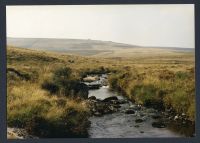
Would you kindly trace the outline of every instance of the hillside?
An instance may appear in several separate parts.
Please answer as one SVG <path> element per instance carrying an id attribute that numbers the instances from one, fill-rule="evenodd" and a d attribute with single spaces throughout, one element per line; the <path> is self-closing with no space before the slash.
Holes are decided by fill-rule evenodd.
<path id="1" fill-rule="evenodd" d="M 85 40 L 83 39 L 59 39 L 37 38 L 7 38 L 7 44 L 12 46 L 38 50 L 50 51 L 64 53 L 68 53 L 80 55 L 85 56 L 107 57 L 139 57 L 144 55 L 148 55 L 149 53 L 153 54 L 152 56 L 160 55 L 173 54 L 189 52 L 194 52 L 194 49 L 187 48 L 165 47 L 147 47 L 134 45 L 119 43 L 114 42 L 110 41 L 90 40 L 90 39 Z"/>

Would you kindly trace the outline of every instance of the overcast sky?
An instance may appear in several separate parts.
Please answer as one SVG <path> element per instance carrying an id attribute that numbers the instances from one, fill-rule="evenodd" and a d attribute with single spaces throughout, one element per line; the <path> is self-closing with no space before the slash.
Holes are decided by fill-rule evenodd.
<path id="1" fill-rule="evenodd" d="M 190 4 L 180 5 L 175 5 L 85 5 L 41 6 L 7 6 L 7 36 L 10 37 L 39 38 L 61 38 L 84 39 L 90 39 L 110 41 L 125 43 L 144 46 L 158 46 L 194 48 L 194 5 Z"/>

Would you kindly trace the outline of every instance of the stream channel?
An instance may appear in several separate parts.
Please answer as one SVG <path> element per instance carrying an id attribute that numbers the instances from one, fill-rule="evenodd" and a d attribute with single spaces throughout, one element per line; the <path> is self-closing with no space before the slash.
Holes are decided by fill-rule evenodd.
<path id="1" fill-rule="evenodd" d="M 89 97 L 96 97 L 96 100 L 100 101 L 100 102 L 109 97 L 117 96 L 118 100 L 124 100 L 128 102 L 120 104 L 117 111 L 109 114 L 104 114 L 100 116 L 93 116 L 89 118 L 91 125 L 89 129 L 89 137 L 92 138 L 128 138 L 163 137 L 184 137 L 191 136 L 191 132 L 193 131 L 193 127 L 190 127 L 190 125 L 185 126 L 173 124 L 159 125 L 161 127 L 156 127 L 151 124 L 158 123 L 163 117 L 156 109 L 141 107 L 127 99 L 126 97 L 121 94 L 114 91 L 110 90 L 108 85 L 103 85 L 104 82 L 107 81 L 107 75 L 100 75 L 98 80 L 91 82 L 85 82 L 86 84 L 90 84 L 97 85 L 101 84 L 100 88 L 90 89 L 89 92 Z M 130 109 L 132 109 L 135 111 L 132 113 L 125 112 Z"/>

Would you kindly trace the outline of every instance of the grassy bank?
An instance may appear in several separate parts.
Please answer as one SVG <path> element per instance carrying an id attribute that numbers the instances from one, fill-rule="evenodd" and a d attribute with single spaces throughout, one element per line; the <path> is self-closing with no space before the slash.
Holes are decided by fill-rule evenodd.
<path id="1" fill-rule="evenodd" d="M 88 90 L 83 86 L 79 84 L 79 76 L 77 76 L 77 71 L 73 72 L 71 68 L 65 66 L 66 61 L 55 57 L 49 53 L 49 55 L 45 53 L 32 51 L 10 47 L 9 47 L 7 51 L 7 59 L 8 63 L 7 70 L 7 116 L 8 126 L 11 127 L 25 128 L 29 133 L 41 137 L 88 137 L 87 131 L 89 124 L 88 120 L 89 114 L 89 110 L 86 102 L 82 99 L 87 98 Z M 68 56 L 65 57 L 69 58 Z"/>
<path id="2" fill-rule="evenodd" d="M 169 109 L 173 110 L 180 115 L 185 113 L 191 121 L 195 121 L 195 87 L 194 68 L 190 65 L 174 64 L 164 65 L 157 64 L 150 67 L 143 67 L 124 70 L 120 70 L 116 73 L 112 74 L 109 79 L 109 83 L 111 88 L 122 92 L 132 100 L 139 104 L 141 104 L 148 107 L 152 107 L 159 110 Z"/>

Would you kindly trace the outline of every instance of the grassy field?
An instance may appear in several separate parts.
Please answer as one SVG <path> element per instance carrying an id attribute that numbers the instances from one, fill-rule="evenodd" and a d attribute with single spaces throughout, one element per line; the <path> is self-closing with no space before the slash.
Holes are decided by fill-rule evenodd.
<path id="1" fill-rule="evenodd" d="M 20 127 L 25 128 L 32 134 L 42 137 L 87 137 L 87 128 L 89 127 L 88 118 L 90 115 L 87 103 L 84 99 L 86 98 L 86 91 L 85 87 L 79 84 L 82 77 L 88 73 L 97 73 L 110 72 L 109 81 L 111 89 L 119 91 L 134 101 L 145 106 L 154 107 L 161 110 L 171 108 L 179 114 L 186 114 L 191 121 L 195 122 L 195 70 L 194 53 L 190 52 L 173 52 L 162 49 L 160 50 L 155 48 L 149 49 L 140 49 L 117 51 L 113 54 L 100 53 L 93 56 L 82 56 L 49 52 L 39 51 L 8 46 L 7 51 L 7 111 L 8 127 Z"/>

